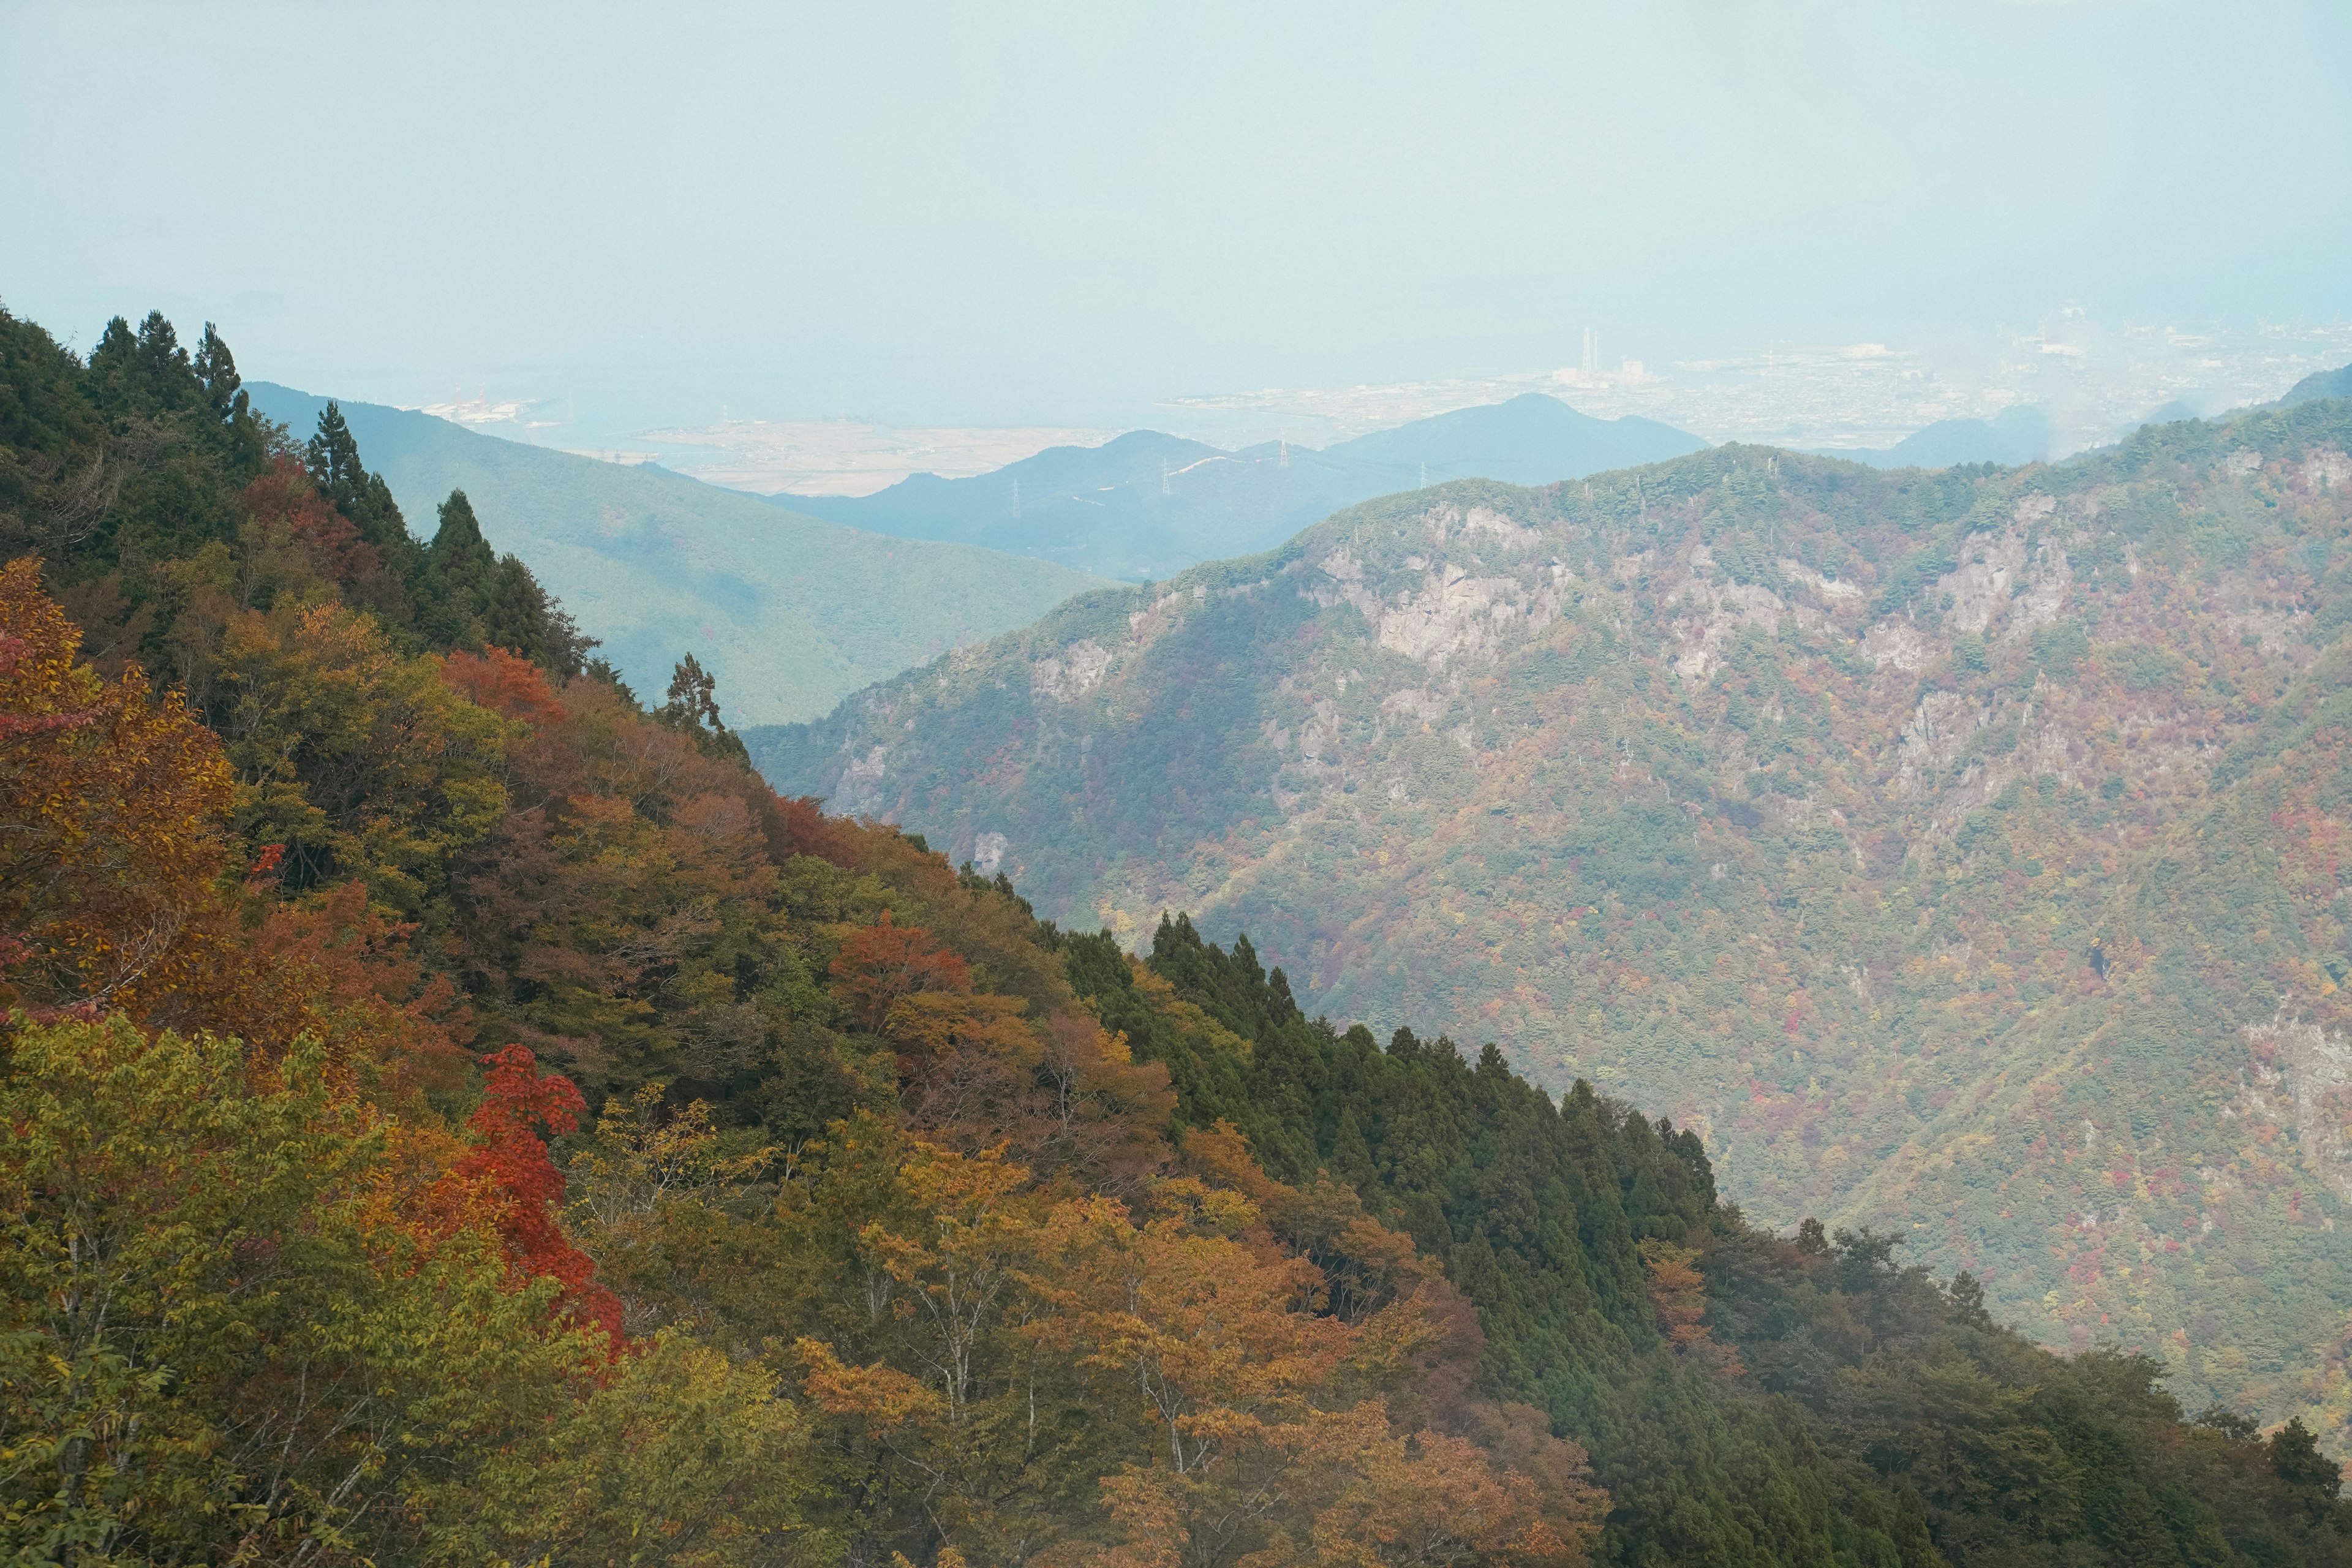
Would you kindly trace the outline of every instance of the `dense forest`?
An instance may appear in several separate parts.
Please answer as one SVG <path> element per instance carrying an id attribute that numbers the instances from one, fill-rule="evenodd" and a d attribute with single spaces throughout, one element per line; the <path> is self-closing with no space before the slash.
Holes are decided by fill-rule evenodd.
<path id="1" fill-rule="evenodd" d="M 2059 1358 L 1995 1323 L 1974 1275 L 1934 1280 L 1889 1237 L 1724 1203 L 1699 1137 L 1578 1083 L 1555 1100 L 1485 1050 L 1307 1017 L 1281 971 L 1169 920 L 1146 955 L 1040 921 L 1018 889 L 887 826 L 831 817 L 760 781 L 691 655 L 657 704 L 627 690 L 521 562 L 494 554 L 462 494 L 420 544 L 331 407 L 310 434 L 258 421 L 211 330 L 190 353 L 162 317 L 110 325 L 83 362 L 33 324 L 0 318 L 0 1540 L 10 1563 L 697 1563 L 1288 1565 L 2339 1563 L 2352 1562 L 2352 1507 L 2308 1429 L 2179 1408 L 2146 1357 L 2105 1349 Z"/>
<path id="2" fill-rule="evenodd" d="M 2336 1453 L 2352 1444 L 2352 936 L 2343 871 L 2352 768 L 2352 399 L 2299 395 L 2291 405 L 2161 426 L 2058 465 L 1894 471 L 1740 446 L 1538 490 L 1462 482 L 1343 511 L 1273 552 L 1072 602 L 1029 629 L 942 658 L 853 699 L 824 722 L 745 735 L 776 787 L 894 821 L 1017 881 L 1043 915 L 1147 943 L 1161 909 L 1181 909 L 1223 943 L 1245 929 L 1315 1011 L 1500 1044 L 1509 1063 L 1556 1094 L 1582 1079 L 1700 1134 L 1726 1194 L 1758 1214 L 1896 1233 L 1939 1274 L 1975 1272 L 2001 1320 L 2063 1349 L 2117 1342 L 2161 1358 L 2183 1399 L 2305 1421 Z"/>

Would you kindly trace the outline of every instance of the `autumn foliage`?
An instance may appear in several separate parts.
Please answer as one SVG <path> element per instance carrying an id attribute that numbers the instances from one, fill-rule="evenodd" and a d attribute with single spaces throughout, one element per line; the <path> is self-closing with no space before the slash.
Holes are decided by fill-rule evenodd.
<path id="1" fill-rule="evenodd" d="M 593 1262 L 566 1237 L 559 1223 L 566 1183 L 550 1158 L 546 1139 L 574 1132 L 585 1102 L 568 1079 L 541 1072 L 530 1050 L 510 1045 L 485 1058 L 480 1102 L 467 1123 L 473 1146 L 454 1163 L 449 1179 L 461 1185 L 478 1184 L 496 1205 L 496 1224 L 511 1270 L 520 1279 L 550 1278 L 561 1285 L 558 1308 L 603 1330 L 617 1349 L 622 1336 L 618 1299 L 593 1280 Z"/>
<path id="2" fill-rule="evenodd" d="M 160 1022 L 198 1016 L 236 985 L 227 907 L 220 882 L 233 865 L 227 819 L 233 787 L 219 742 L 169 693 L 154 694 L 136 667 L 109 681 L 76 662 L 81 635 L 43 590 L 37 562 L 27 559 L 0 566 L 0 961 L 8 1003 L 41 1011 L 112 1005 Z"/>
<path id="3" fill-rule="evenodd" d="M 1486 1053 L 1305 1017 L 1283 975 L 1171 919 L 1146 958 L 1039 921 L 1016 891 L 884 825 L 832 818 L 752 775 L 696 666 L 651 713 L 603 668 L 520 562 L 496 557 L 462 495 L 420 543 L 332 410 L 301 449 L 252 418 L 216 336 L 188 354 L 162 317 L 111 326 L 86 364 L 0 311 L 0 535 L 25 546 L 0 578 L 0 1552 L 22 1563 L 877 1564 L 961 1568 L 1574 1568 L 1586 1561 L 1928 1563 L 1999 1561 L 2017 1540 L 2081 1548 L 2150 1517 L 2202 1552 L 2227 1522 L 2252 1562 L 2320 1561 L 2342 1533 L 2332 1474 L 2308 1438 L 2182 1423 L 2129 1363 L 2063 1364 L 1994 1328 L 1973 1280 L 1937 1287 L 1867 1236 L 1782 1242 L 1718 1205 L 1701 1140 L 1578 1086 L 1555 1101 Z"/>
<path id="4" fill-rule="evenodd" d="M 870 1028 L 879 1026 L 898 1002 L 920 993 L 961 994 L 971 989 L 970 965 L 960 956 L 939 946 L 929 931 L 897 927 L 893 911 L 886 909 L 873 924 L 856 930 L 845 936 L 829 967 L 837 993 L 860 1023 Z"/>

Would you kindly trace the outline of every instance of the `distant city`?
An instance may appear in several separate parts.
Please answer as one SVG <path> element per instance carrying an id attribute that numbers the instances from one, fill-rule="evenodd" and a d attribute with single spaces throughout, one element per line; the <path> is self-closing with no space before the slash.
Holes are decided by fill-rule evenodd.
<path id="1" fill-rule="evenodd" d="M 1258 391 L 1177 400 L 1179 433 L 1269 439 L 1278 428 L 1312 445 L 1532 391 L 1549 393 L 1595 416 L 1646 416 L 1716 442 L 1738 441 L 1817 450 L 1883 448 L 1941 419 L 1990 418 L 2012 406 L 2041 405 L 2051 416 L 2057 457 L 2114 439 L 2150 417 L 2201 415 L 2275 397 L 2306 374 L 2352 361 L 2352 322 L 2191 331 L 2169 325 L 2132 322 L 2106 328 L 2068 310 L 2025 331 L 1990 332 L 1916 345 L 1777 343 L 1741 356 L 1680 361 L 1658 369 L 1629 357 L 1606 369 L 1601 335 L 1588 331 L 1580 364 L 1549 371 L 1348 388 Z"/>
<path id="2" fill-rule="evenodd" d="M 1940 420 L 1992 418 L 2009 408 L 2038 407 L 2050 420 L 2053 458 L 2111 441 L 2147 420 L 2197 416 L 2276 397 L 2306 374 L 2352 362 L 2352 322 L 2190 329 L 2165 322 L 2101 323 L 2071 308 L 2024 329 L 1953 334 L 1918 342 L 1767 343 L 1759 352 L 1652 364 L 1638 357 L 1612 356 L 1602 332 L 1588 328 L 1575 366 L 1347 387 L 1257 389 L 1169 399 L 1159 428 L 1232 448 L 1280 438 L 1315 447 L 1431 416 L 1538 391 L 1595 416 L 1644 416 L 1717 442 L 1739 441 L 1829 452 L 1882 449 Z M 1098 446 L 1118 431 L 1072 426 L 896 427 L 853 418 L 773 420 L 726 416 L 714 425 L 649 429 L 612 446 L 572 446 L 562 399 L 492 398 L 487 387 L 423 410 L 481 431 L 625 464 L 656 463 L 710 483 L 760 494 L 859 496 L 920 471 L 955 479 L 990 471 L 1053 446 Z"/>

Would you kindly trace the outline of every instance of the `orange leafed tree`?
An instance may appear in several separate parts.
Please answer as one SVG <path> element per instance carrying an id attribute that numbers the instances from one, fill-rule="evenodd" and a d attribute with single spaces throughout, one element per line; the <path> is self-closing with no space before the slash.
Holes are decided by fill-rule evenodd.
<path id="1" fill-rule="evenodd" d="M 1538 1480 L 1513 1468 L 1502 1468 L 1465 1437 L 1427 1431 L 1407 1436 L 1392 1430 L 1379 1402 L 1369 1403 L 1325 1424 L 1307 1448 L 1310 1479 L 1303 1489 L 1317 1503 L 1303 1536 L 1286 1530 L 1251 1559 L 1254 1568 L 1310 1563 L 1315 1568 L 1454 1568 L 1477 1563 L 1502 1568 L 1565 1568 L 1583 1562 L 1600 1517 L 1589 1488 L 1577 1507 L 1563 1509 Z"/>
<path id="2" fill-rule="evenodd" d="M 1704 1321 L 1706 1305 L 1706 1279 L 1696 1266 L 1698 1251 L 1654 1237 L 1642 1242 L 1639 1248 L 1645 1273 L 1647 1289 L 1664 1337 L 1676 1352 L 1691 1357 L 1723 1377 L 1737 1376 L 1742 1369 L 1736 1351 L 1715 1342 Z"/>
<path id="3" fill-rule="evenodd" d="M 473 1035 L 471 1010 L 446 974 L 429 974 L 409 950 L 414 926 L 394 921 L 369 904 L 365 885 L 353 880 L 297 902 L 275 904 L 251 935 L 251 959 L 269 983 L 257 987 L 238 1029 L 243 1037 L 274 1054 L 289 1048 L 298 1036 L 308 1034 L 323 1044 L 336 1070 L 354 1074 L 378 1101 L 414 1109 L 415 1096 L 428 1089 L 448 1092 L 466 1079 L 466 1045 Z"/>
<path id="4" fill-rule="evenodd" d="M 460 650 L 442 656 L 442 670 L 445 682 L 472 703 L 540 729 L 561 725 L 569 715 L 539 666 L 503 648 L 492 647 L 479 654 Z"/>
<path id="5" fill-rule="evenodd" d="M 80 634 L 41 589 L 38 561 L 26 557 L 0 569 L 0 1002 L 36 1010 L 108 1005 L 155 1023 L 214 1023 L 212 1006 L 240 984 L 228 955 L 236 936 L 233 908 L 221 884 L 231 862 L 226 827 L 234 790 L 219 742 L 173 697 L 154 698 L 135 666 L 110 681 L 75 663 Z"/>
<path id="6" fill-rule="evenodd" d="M 901 998 L 926 992 L 961 993 L 971 990 L 970 965 L 960 955 L 940 946 L 927 929 L 898 926 L 887 909 L 877 922 L 849 932 L 829 967 L 835 992 L 865 1028 L 876 1029 Z"/>

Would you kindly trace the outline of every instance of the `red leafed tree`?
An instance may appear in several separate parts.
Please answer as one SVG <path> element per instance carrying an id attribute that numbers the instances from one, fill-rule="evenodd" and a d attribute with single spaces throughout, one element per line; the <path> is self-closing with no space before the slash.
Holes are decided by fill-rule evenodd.
<path id="1" fill-rule="evenodd" d="M 349 588 L 383 574 L 382 553 L 362 538 L 354 525 L 320 496 L 309 474 L 290 455 L 279 454 L 268 470 L 251 481 L 239 499 L 248 517 L 265 528 L 281 528 L 309 551 L 322 574 Z"/>
<path id="2" fill-rule="evenodd" d="M 746 795 L 765 839 L 770 858 L 779 866 L 796 854 L 814 857 L 845 868 L 859 868 L 859 829 L 856 824 L 824 816 L 817 796 L 784 797 L 756 784 Z"/>
<path id="3" fill-rule="evenodd" d="M 568 715 L 540 668 L 506 649 L 491 647 L 479 655 L 460 650 L 442 657 L 443 680 L 472 702 L 541 730 L 562 724 Z"/>
<path id="4" fill-rule="evenodd" d="M 919 993 L 963 993 L 971 988 L 970 966 L 958 953 L 938 947 L 929 931 L 919 927 L 898 928 L 887 909 L 877 922 L 849 933 L 829 967 L 836 993 L 866 1028 L 878 1028 L 895 1002 Z"/>
<path id="5" fill-rule="evenodd" d="M 453 1174 L 463 1183 L 487 1188 L 502 1203 L 498 1224 L 510 1268 L 523 1277 L 552 1277 L 562 1285 L 558 1306 L 581 1322 L 604 1328 L 616 1352 L 621 1344 L 621 1307 L 616 1296 L 593 1279 L 594 1263 L 564 1237 L 556 1215 L 564 1194 L 564 1178 L 552 1163 L 539 1128 L 556 1137 L 573 1131 L 586 1105 L 576 1086 L 561 1075 L 541 1073 L 530 1050 L 513 1044 L 485 1058 L 488 1072 L 482 1101 L 468 1122 L 476 1145 L 457 1162 Z"/>

